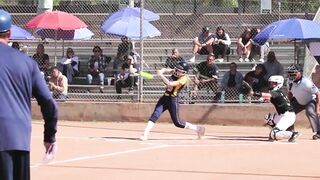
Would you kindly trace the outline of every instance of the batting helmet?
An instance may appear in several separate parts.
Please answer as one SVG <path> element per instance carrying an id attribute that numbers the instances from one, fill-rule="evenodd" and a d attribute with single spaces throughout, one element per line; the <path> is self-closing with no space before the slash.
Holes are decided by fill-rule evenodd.
<path id="1" fill-rule="evenodd" d="M 180 61 L 177 66 L 176 68 L 180 70 L 182 70 L 186 72 L 188 72 L 189 68 L 189 64 L 188 63 L 184 61 Z"/>
<path id="2" fill-rule="evenodd" d="M 12 22 L 12 20 L 11 16 L 7 11 L 1 10 L 0 11 L 0 33 L 5 32 L 9 30 L 10 30 Z"/>

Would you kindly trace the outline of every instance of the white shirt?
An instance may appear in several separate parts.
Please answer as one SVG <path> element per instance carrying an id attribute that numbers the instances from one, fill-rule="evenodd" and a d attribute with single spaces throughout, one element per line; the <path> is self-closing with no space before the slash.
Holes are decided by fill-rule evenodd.
<path id="1" fill-rule="evenodd" d="M 69 58 L 63 57 L 60 62 L 62 64 L 69 64 L 73 62 L 76 62 L 76 65 L 73 66 L 73 69 L 77 70 L 78 72 L 79 68 L 78 70 L 79 58 L 76 56 L 71 57 L 73 58 Z"/>
<path id="2" fill-rule="evenodd" d="M 299 104 L 304 105 L 308 104 L 311 100 L 315 98 L 315 94 L 319 92 L 319 90 L 311 80 L 307 78 L 303 77 L 300 81 L 296 82 L 293 82 L 292 88 L 291 91 L 293 95 L 296 99 Z"/>

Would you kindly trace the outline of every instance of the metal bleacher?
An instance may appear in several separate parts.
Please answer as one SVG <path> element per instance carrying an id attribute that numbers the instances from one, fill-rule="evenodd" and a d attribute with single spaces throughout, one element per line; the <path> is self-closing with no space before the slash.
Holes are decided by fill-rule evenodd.
<path id="1" fill-rule="evenodd" d="M 103 54 L 109 56 L 113 59 L 117 51 L 117 47 L 121 40 L 108 39 L 107 40 L 71 41 L 64 42 L 64 50 L 69 47 L 72 47 L 80 60 L 80 76 L 75 78 L 74 84 L 69 85 L 69 91 L 68 96 L 69 100 L 82 101 L 88 100 L 93 101 L 133 101 L 137 100 L 137 87 L 134 94 L 128 95 L 127 90 L 123 88 L 123 93 L 120 99 L 116 93 L 114 85 L 106 85 L 102 93 L 100 93 L 97 85 L 86 86 L 87 62 L 92 53 L 92 49 L 95 45 L 99 45 L 103 50 Z M 143 60 L 150 66 L 148 67 L 144 66 L 144 70 L 152 73 L 156 73 L 156 70 L 163 67 L 167 57 L 170 55 L 173 48 L 179 48 L 181 56 L 187 60 L 191 57 L 192 41 L 191 39 L 153 39 L 144 41 Z M 238 62 L 238 57 L 236 54 L 236 43 L 233 39 L 231 47 L 231 53 L 224 62 L 216 62 L 216 63 L 220 69 L 220 78 L 229 68 L 229 64 L 232 62 L 236 62 L 238 66 L 238 70 L 244 75 L 249 71 L 250 71 L 255 64 L 261 62 Z M 270 46 L 272 51 L 275 51 L 278 61 L 285 67 L 292 63 L 294 58 L 294 47 L 292 43 L 272 44 Z M 155 102 L 163 92 L 163 86 L 160 80 L 155 79 L 151 81 L 144 81 L 143 86 L 144 102 Z M 51 64 L 54 65 L 55 45 L 55 41 L 48 41 L 46 45 L 45 44 L 46 53 L 49 54 Z M 28 54 L 31 55 L 35 52 L 36 47 L 39 42 L 31 41 L 26 41 L 21 43 L 28 46 Z M 58 63 L 62 55 L 63 48 L 62 46 L 62 42 L 58 42 L 57 49 L 57 61 Z M 206 55 L 196 55 L 196 63 L 190 63 L 192 66 L 206 59 Z M 140 43 L 135 41 L 135 48 L 136 52 L 140 53 Z M 190 100 L 188 88 L 183 97 L 184 100 Z M 209 94 L 206 89 L 202 94 Z M 192 79 L 192 72 L 190 71 L 189 73 Z M 87 92 L 89 88 L 90 93 Z M 192 85 L 191 81 L 190 88 Z"/>

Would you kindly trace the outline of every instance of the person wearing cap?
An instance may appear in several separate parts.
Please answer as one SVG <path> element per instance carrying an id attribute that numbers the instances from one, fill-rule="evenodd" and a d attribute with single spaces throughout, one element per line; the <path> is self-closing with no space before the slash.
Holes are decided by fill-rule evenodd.
<path id="1" fill-rule="evenodd" d="M 214 54 L 215 56 L 216 61 L 221 62 L 223 62 L 226 55 L 230 54 L 230 49 L 231 41 L 229 35 L 227 34 L 222 26 L 218 26 L 216 29 L 216 36 L 213 42 L 213 46 L 212 44 Z M 221 58 L 219 59 L 218 60 L 218 55 L 221 55 Z"/>
<path id="2" fill-rule="evenodd" d="M 315 140 L 320 139 L 320 117 L 319 119 L 320 113 L 320 92 L 313 82 L 308 78 L 303 76 L 303 68 L 298 64 L 294 64 L 288 67 L 289 86 L 289 90 L 288 97 L 292 106 L 293 106 L 296 114 L 304 110 L 309 121 L 313 132 L 315 133 L 312 138 Z"/>
<path id="3" fill-rule="evenodd" d="M 0 109 L 0 180 L 30 180 L 30 149 L 32 120 L 31 117 L 31 98 L 34 97 L 40 106 L 44 121 L 44 145 L 46 153 L 52 153 L 51 149 L 55 149 L 56 145 L 55 135 L 57 131 L 57 106 L 45 82 L 35 61 L 25 54 L 18 51 L 8 45 L 9 39 L 11 34 L 11 30 L 12 19 L 9 13 L 0 9 L 0 76 L 1 80 L 0 87 L 1 91 L 0 98 L 2 105 Z"/>
<path id="4" fill-rule="evenodd" d="M 210 28 L 206 26 L 202 28 L 202 32 L 196 37 L 194 38 L 193 43 L 193 53 L 192 58 L 188 61 L 193 62 L 195 62 L 195 57 L 196 53 L 201 54 L 199 55 L 204 55 L 213 54 L 213 50 L 212 45 L 214 39 L 214 35 L 211 33 L 210 32 Z"/>

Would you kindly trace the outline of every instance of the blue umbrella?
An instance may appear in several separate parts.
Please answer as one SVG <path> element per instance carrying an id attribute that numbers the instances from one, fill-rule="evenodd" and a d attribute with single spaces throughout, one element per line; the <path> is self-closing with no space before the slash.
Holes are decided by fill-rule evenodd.
<path id="1" fill-rule="evenodd" d="M 79 28 L 81 29 L 69 30 L 63 30 L 59 29 L 56 33 L 56 30 L 50 29 L 40 29 L 36 30 L 36 34 L 40 36 L 42 38 L 50 38 L 56 40 L 87 40 L 91 38 L 94 35 L 92 31 L 91 31 L 87 28 Z"/>
<path id="2" fill-rule="evenodd" d="M 24 29 L 18 26 L 14 25 L 12 25 L 11 28 L 11 34 L 10 39 L 32 39 L 33 37 L 31 33 L 30 33 Z"/>
<path id="3" fill-rule="evenodd" d="M 320 24 L 310 20 L 300 19 L 296 18 L 292 18 L 290 19 L 282 20 L 274 22 L 265 27 L 262 31 L 255 36 L 253 40 L 256 44 L 263 45 L 266 41 L 270 40 L 285 41 L 293 41 L 297 40 L 312 41 L 320 40 Z"/>
<path id="4" fill-rule="evenodd" d="M 115 19 L 123 17 L 128 17 L 132 16 L 141 18 L 140 17 L 140 8 L 132 7 L 128 7 L 120 10 L 111 15 L 108 19 L 112 20 Z M 160 18 L 160 16 L 151 11 L 145 9 L 143 10 L 144 20 L 150 21 L 159 20 Z"/>
<path id="5" fill-rule="evenodd" d="M 139 18 L 131 16 L 129 17 L 119 17 L 115 19 L 108 19 L 102 23 L 101 30 L 106 33 L 121 36 L 126 36 L 132 39 L 139 39 L 140 37 L 140 18 Z M 142 34 L 143 38 L 159 36 L 161 35 L 161 32 L 155 27 L 150 23 L 144 19 L 143 23 L 143 27 Z"/>

